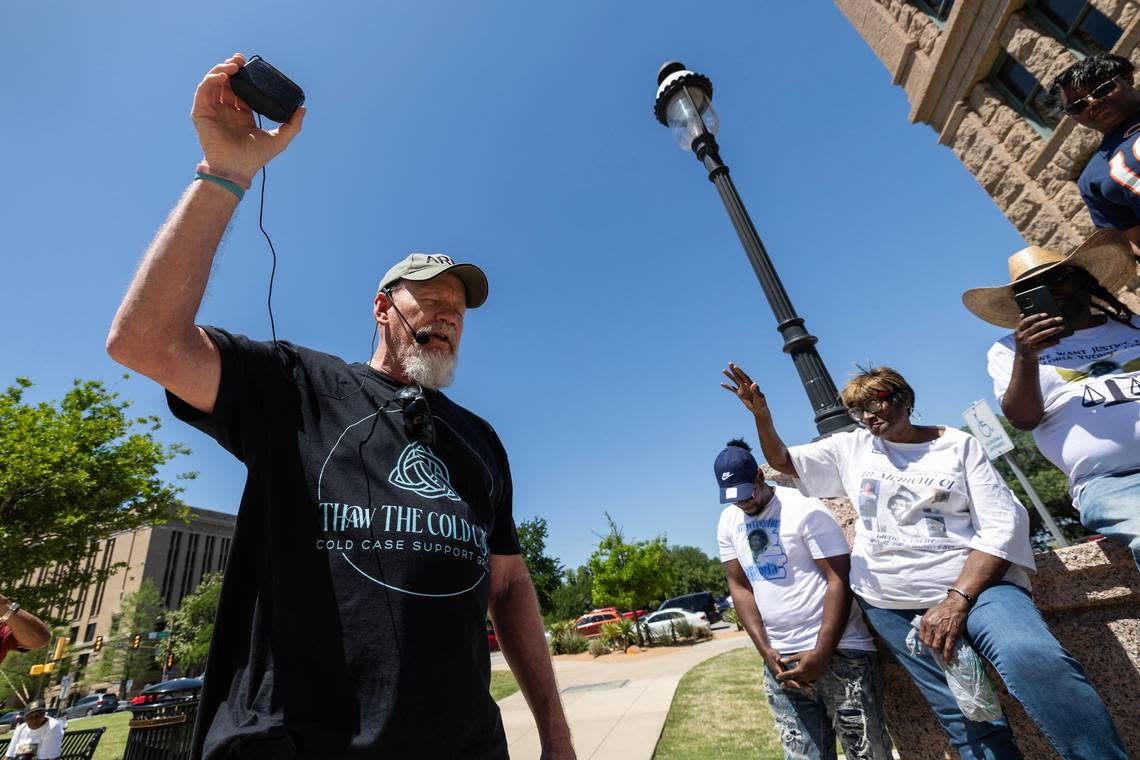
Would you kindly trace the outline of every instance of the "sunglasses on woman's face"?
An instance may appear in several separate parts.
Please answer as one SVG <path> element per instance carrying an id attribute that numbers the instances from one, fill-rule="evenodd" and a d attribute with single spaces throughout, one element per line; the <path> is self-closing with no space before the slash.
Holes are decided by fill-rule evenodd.
<path id="1" fill-rule="evenodd" d="M 1083 97 L 1075 100 L 1062 108 L 1064 112 L 1071 115 L 1075 115 L 1084 111 L 1089 105 L 1089 97 L 1098 100 L 1105 98 L 1115 90 L 1118 82 L 1114 78 L 1096 87 Z"/>

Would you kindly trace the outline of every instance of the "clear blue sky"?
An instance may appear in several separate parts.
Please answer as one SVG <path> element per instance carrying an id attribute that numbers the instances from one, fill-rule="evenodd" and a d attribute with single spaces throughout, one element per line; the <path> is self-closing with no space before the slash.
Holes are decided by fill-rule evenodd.
<path id="1" fill-rule="evenodd" d="M 469 315 L 454 398 L 494 423 L 513 460 L 516 519 L 542 515 L 550 525 L 549 549 L 571 567 L 586 561 L 609 511 L 631 538 L 666 537 L 713 552 L 718 506 L 710 464 L 727 438 L 756 435 L 737 401 L 718 386 L 721 368 L 731 359 L 751 370 L 768 395 L 784 438 L 799 443 L 815 435 L 810 409 L 763 296 L 713 187 L 694 157 L 678 149 L 651 113 L 658 64 L 675 57 L 713 78 L 722 152 L 791 295 L 840 386 L 856 361 L 892 364 L 914 384 L 923 421 L 958 425 L 969 402 L 990 395 L 983 353 L 999 332 L 972 317 L 959 303 L 962 289 L 1004 280 L 1006 257 L 1023 243 L 982 190 L 928 126 L 908 124 L 906 95 L 831 3 L 624 4 L 589 0 L 575 3 L 266 3 L 4 3 L 0 137 L 7 180 L 0 185 L 0 218 L 4 219 L 0 382 L 25 374 L 37 384 L 31 399 L 58 398 L 76 377 L 105 379 L 144 412 L 163 416 L 162 437 L 193 448 L 167 472 L 200 471 L 184 495 L 191 505 L 232 512 L 238 505 L 245 470 L 213 442 L 170 417 L 158 386 L 137 375 L 124 383 L 103 348 L 107 327 L 140 256 L 201 159 L 188 114 L 194 86 L 208 68 L 237 50 L 263 55 L 306 89 L 310 111 L 301 137 L 270 166 L 266 221 L 280 253 L 274 304 L 279 336 L 359 361 L 369 356 L 371 298 L 381 273 L 411 250 L 441 251 L 484 267 L 492 284 L 489 302 Z M 271 258 L 257 228 L 256 192 L 243 203 L 222 248 L 200 320 L 260 338 L 270 337 L 265 300 Z"/>

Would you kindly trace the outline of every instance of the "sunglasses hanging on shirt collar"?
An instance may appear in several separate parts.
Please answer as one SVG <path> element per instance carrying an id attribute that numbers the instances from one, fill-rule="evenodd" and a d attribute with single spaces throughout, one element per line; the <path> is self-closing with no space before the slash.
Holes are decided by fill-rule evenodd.
<path id="1" fill-rule="evenodd" d="M 431 446 L 435 444 L 435 429 L 430 407 L 422 388 L 418 385 L 412 385 L 401 388 L 393 399 L 401 409 L 407 435 L 412 439 L 424 445 Z"/>

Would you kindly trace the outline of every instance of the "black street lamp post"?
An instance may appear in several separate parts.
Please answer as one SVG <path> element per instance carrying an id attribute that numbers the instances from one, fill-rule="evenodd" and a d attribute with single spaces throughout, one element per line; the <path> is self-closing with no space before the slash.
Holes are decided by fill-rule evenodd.
<path id="1" fill-rule="evenodd" d="M 840 402 L 836 387 L 814 345 L 818 339 L 807 331 L 802 317 L 798 316 L 730 177 L 728 167 L 721 161 L 715 136 L 719 129 L 719 121 L 711 105 L 713 84 L 706 76 L 686 70 L 680 62 L 666 62 L 658 71 L 658 87 L 654 111 L 659 122 L 670 127 L 681 149 L 691 149 L 708 170 L 708 176 L 717 189 L 777 320 L 777 329 L 784 339 L 783 350 L 791 356 L 815 414 L 816 427 L 822 436 L 856 426 Z"/>

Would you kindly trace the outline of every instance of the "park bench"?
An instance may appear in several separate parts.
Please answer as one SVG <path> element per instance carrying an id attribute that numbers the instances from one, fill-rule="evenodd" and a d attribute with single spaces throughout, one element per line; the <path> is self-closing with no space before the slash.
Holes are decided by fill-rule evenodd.
<path id="1" fill-rule="evenodd" d="M 91 760 L 105 728 L 90 729 L 65 732 L 62 744 L 62 750 L 59 760 Z M 0 758 L 6 753 L 11 737 L 0 738 Z"/>

